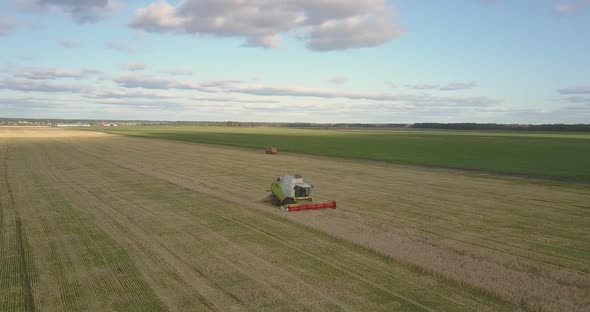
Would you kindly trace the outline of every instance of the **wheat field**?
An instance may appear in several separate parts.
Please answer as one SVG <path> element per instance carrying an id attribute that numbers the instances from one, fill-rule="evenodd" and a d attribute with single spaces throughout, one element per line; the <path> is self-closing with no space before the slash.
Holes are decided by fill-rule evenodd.
<path id="1" fill-rule="evenodd" d="M 86 311 L 299 311 L 304 310 L 327 311 L 587 311 L 590 307 L 590 243 L 588 239 L 590 191 L 586 184 L 527 179 L 457 171 L 294 154 L 266 155 L 261 151 L 122 136 L 72 130 L 0 128 L 0 269 L 0 310 Z M 264 202 L 265 192 L 275 176 L 298 172 L 315 185 L 316 201 L 337 200 L 339 209 L 286 214 Z"/>

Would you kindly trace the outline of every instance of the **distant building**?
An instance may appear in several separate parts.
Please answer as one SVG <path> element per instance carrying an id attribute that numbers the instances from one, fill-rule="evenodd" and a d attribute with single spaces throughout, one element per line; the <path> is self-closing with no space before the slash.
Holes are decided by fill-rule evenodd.
<path id="1" fill-rule="evenodd" d="M 73 124 L 57 124 L 57 127 L 90 127 L 90 125 L 88 124 L 81 124 L 75 123 Z"/>
<path id="2" fill-rule="evenodd" d="M 118 127 L 118 124 L 117 123 L 105 122 L 99 122 L 98 126 L 101 127 Z"/>

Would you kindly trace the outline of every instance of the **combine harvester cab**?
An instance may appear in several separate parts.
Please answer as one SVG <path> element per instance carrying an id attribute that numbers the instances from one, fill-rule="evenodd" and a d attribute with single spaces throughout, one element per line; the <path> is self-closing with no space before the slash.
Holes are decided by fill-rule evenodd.
<path id="1" fill-rule="evenodd" d="M 328 209 L 326 208 L 335 209 L 336 207 L 336 202 L 334 201 L 318 204 L 313 204 L 311 194 L 312 194 L 313 186 L 304 182 L 302 176 L 298 175 L 293 176 L 282 176 L 277 178 L 271 185 L 271 191 L 270 198 L 273 205 L 281 207 L 281 209 L 288 211 L 300 211 L 307 210 Z M 305 201 L 309 203 L 300 204 L 301 201 Z"/>

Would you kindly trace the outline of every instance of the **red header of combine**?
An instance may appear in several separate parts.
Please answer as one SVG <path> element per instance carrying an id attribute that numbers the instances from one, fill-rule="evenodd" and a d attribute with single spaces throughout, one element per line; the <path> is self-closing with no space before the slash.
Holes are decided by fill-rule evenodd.
<path id="1" fill-rule="evenodd" d="M 332 209 L 336 209 L 336 203 L 337 202 L 333 201 L 331 202 L 319 204 L 313 204 L 295 205 L 291 205 L 286 207 L 289 212 L 294 211 L 314 210 L 321 209 L 328 209 L 326 208 Z"/>

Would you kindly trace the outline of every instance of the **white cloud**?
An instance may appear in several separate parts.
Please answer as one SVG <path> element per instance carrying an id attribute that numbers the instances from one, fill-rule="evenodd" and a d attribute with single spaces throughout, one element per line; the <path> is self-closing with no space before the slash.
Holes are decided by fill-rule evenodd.
<path id="1" fill-rule="evenodd" d="M 567 3 L 562 3 L 554 6 L 553 10 L 554 14 L 559 15 L 575 15 L 584 13 L 586 10 L 590 9 L 590 0 L 577 0 L 579 1 L 574 1 Z"/>
<path id="2" fill-rule="evenodd" d="M 126 88 L 134 88 L 157 89 L 197 89 L 201 88 L 199 83 L 190 82 L 186 82 L 173 79 L 156 77 L 148 75 L 122 75 L 114 78 L 113 77 L 113 81 Z"/>
<path id="3" fill-rule="evenodd" d="M 167 78 L 163 78 L 146 75 L 124 75 L 113 78 L 113 81 L 126 88 L 136 88 L 170 90 L 174 89 L 185 90 L 196 90 L 202 92 L 231 94 L 232 93 L 244 94 L 258 96 L 291 97 L 312 97 L 328 99 L 334 99 L 339 98 L 353 100 L 359 100 L 401 102 L 412 103 L 418 105 L 443 106 L 487 106 L 499 103 L 501 100 L 481 96 L 471 97 L 448 97 L 436 96 L 425 94 L 397 94 L 341 91 L 326 89 L 312 88 L 300 86 L 273 86 L 258 84 L 252 84 L 242 81 L 215 81 L 203 82 L 185 81 Z"/>
<path id="4" fill-rule="evenodd" d="M 93 90 L 88 92 L 83 95 L 88 98 L 105 99 L 125 99 L 129 98 L 142 99 L 170 99 L 178 97 L 170 93 L 166 93 L 146 91 L 141 90 L 125 89 L 111 89 L 113 90 L 106 89 L 102 89 Z"/>
<path id="5" fill-rule="evenodd" d="M 410 89 L 421 90 L 432 90 L 447 91 L 451 91 L 471 89 L 478 85 L 473 82 L 451 82 L 445 85 L 433 84 L 420 84 L 406 85 L 406 87 Z"/>
<path id="6" fill-rule="evenodd" d="M 144 63 L 140 62 L 130 62 L 132 63 L 128 63 L 120 67 L 122 68 L 122 69 L 130 71 L 140 71 L 146 69 L 147 66 Z"/>
<path id="7" fill-rule="evenodd" d="M 18 9 L 23 11 L 35 13 L 42 13 L 49 12 L 53 10 L 60 10 L 74 19 L 77 23 L 93 23 L 103 19 L 112 11 L 119 7 L 119 3 L 114 0 L 12 0 L 13 5 Z"/>
<path id="8" fill-rule="evenodd" d="M 106 90 L 102 88 L 84 92 L 83 97 L 94 99 L 109 100 L 140 99 L 145 100 L 154 100 L 158 101 L 162 99 L 166 99 L 170 100 L 175 99 L 180 102 L 187 101 L 209 102 L 230 103 L 262 103 L 271 104 L 280 103 L 280 101 L 263 99 L 253 99 L 230 97 L 225 96 L 215 97 L 196 97 L 184 94 L 168 92 L 155 92 L 150 90 L 132 89 L 118 89 Z"/>
<path id="9" fill-rule="evenodd" d="M 569 87 L 556 90 L 560 95 L 559 100 L 564 101 L 562 102 L 572 103 L 577 105 L 582 104 L 586 104 L 586 106 L 590 107 L 590 86 L 577 86 L 573 87 Z M 569 106 L 572 107 L 580 107 L 578 106 Z"/>
<path id="10" fill-rule="evenodd" d="M 97 70 L 92 69 L 74 70 L 67 70 L 55 68 L 24 67 L 26 68 L 19 68 L 13 69 L 13 75 L 14 77 L 30 79 L 35 80 L 50 80 L 63 78 L 82 79 L 87 78 L 92 75 L 100 74 L 101 72 Z"/>
<path id="11" fill-rule="evenodd" d="M 163 1 L 152 3 L 146 7 L 136 10 L 134 18 L 128 24 L 134 28 L 157 33 L 176 33 L 208 35 L 222 37 L 240 37 L 245 39 L 244 45 L 274 48 L 280 45 L 284 34 L 296 32 L 301 33 L 297 37 L 303 40 L 309 49 L 317 51 L 326 51 L 375 46 L 380 45 L 402 34 L 402 30 L 395 17 L 393 10 L 385 0 L 288 0 L 284 1 L 264 0 L 184 0 L 175 6 Z"/>
<path id="12" fill-rule="evenodd" d="M 406 85 L 406 87 L 410 89 L 423 90 L 430 90 L 439 89 L 440 87 L 439 85 L 435 84 L 414 84 L 410 85 Z"/>
<path id="13" fill-rule="evenodd" d="M 477 84 L 473 82 L 451 82 L 446 85 L 439 88 L 439 90 L 444 91 L 462 90 L 471 89 L 477 86 Z"/>
<path id="14" fill-rule="evenodd" d="M 57 83 L 41 81 L 27 80 L 22 80 L 6 79 L 0 81 L 0 90 L 8 90 L 28 92 L 49 92 L 53 93 L 55 92 L 59 93 L 61 92 L 78 93 L 85 89 L 89 88 L 88 86 L 77 84 Z"/>
<path id="15" fill-rule="evenodd" d="M 589 106 L 590 104 L 590 96 L 572 96 L 564 98 L 565 101 L 572 103 L 580 103 L 585 104 L 586 102 Z"/>
<path id="16" fill-rule="evenodd" d="M 306 38 L 305 36 L 306 45 L 310 50 L 321 51 L 341 50 L 353 48 L 377 46 L 385 43 L 394 38 L 401 36 L 403 32 L 401 28 L 397 23 L 389 9 L 384 6 L 374 11 L 364 15 L 332 20 L 328 20 L 318 25 L 310 26 Z"/>
<path id="17" fill-rule="evenodd" d="M 558 88 L 557 92 L 563 95 L 584 94 L 590 94 L 590 85 L 586 86 L 580 86 L 570 87 L 559 89 Z"/>
<path id="18" fill-rule="evenodd" d="M 247 38 L 246 42 L 244 42 L 243 46 L 252 47 L 262 47 L 266 49 L 270 49 L 279 47 L 282 42 L 282 38 L 279 34 L 276 34 L 272 35 L 257 37 L 253 37 Z"/>

